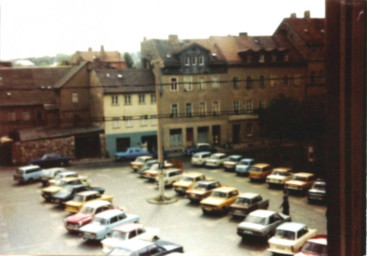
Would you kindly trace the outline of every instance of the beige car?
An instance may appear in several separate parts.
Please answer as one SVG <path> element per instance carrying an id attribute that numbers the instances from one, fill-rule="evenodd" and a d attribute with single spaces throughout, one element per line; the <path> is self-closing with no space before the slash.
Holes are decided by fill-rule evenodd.
<path id="1" fill-rule="evenodd" d="M 271 173 L 273 169 L 271 165 L 267 163 L 259 163 L 252 165 L 249 171 L 249 177 L 251 181 L 256 180 L 265 180 L 267 176 Z"/>
<path id="2" fill-rule="evenodd" d="M 193 186 L 197 181 L 204 180 L 206 179 L 205 175 L 201 173 L 197 172 L 185 172 L 180 180 L 174 183 L 173 182 L 173 187 L 177 194 L 185 194 L 185 192 L 189 189 L 193 187 Z"/>
<path id="3" fill-rule="evenodd" d="M 229 210 L 231 204 L 234 203 L 239 193 L 238 189 L 234 187 L 227 186 L 223 186 L 212 190 L 212 192 L 210 196 L 200 201 L 200 203 L 203 213 L 205 214 L 209 212 L 224 212 Z"/>
<path id="4" fill-rule="evenodd" d="M 135 161 L 130 162 L 130 165 L 134 172 L 135 172 L 141 168 L 147 161 L 153 159 L 152 156 L 140 156 L 138 157 L 134 160 Z"/>
<path id="5" fill-rule="evenodd" d="M 266 181 L 269 187 L 276 186 L 284 186 L 285 182 L 293 178 L 294 173 L 293 173 L 291 168 L 287 167 L 276 167 L 278 168 L 274 168 L 271 174 L 267 176 Z"/>
<path id="6" fill-rule="evenodd" d="M 108 201 L 112 203 L 113 199 L 113 196 L 103 195 L 101 194 L 97 191 L 84 191 L 76 194 L 72 200 L 66 202 L 65 205 L 65 210 L 69 212 L 75 213 L 79 212 L 86 203 L 89 202 L 96 200 L 101 200 Z"/>
<path id="7" fill-rule="evenodd" d="M 305 192 L 312 187 L 312 186 L 316 179 L 315 175 L 313 173 L 303 172 L 298 172 L 300 173 L 295 173 L 295 174 L 292 179 L 288 181 L 285 183 L 284 188 L 288 190 L 289 191 L 296 191 Z"/>

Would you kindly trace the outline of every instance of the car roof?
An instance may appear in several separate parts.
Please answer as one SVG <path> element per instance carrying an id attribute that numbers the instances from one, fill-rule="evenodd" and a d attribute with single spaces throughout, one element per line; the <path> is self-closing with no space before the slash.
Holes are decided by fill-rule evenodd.
<path id="1" fill-rule="evenodd" d="M 233 190 L 237 190 L 237 188 L 228 186 L 221 186 L 223 187 L 216 188 L 212 191 L 216 191 L 229 192 Z"/>
<path id="2" fill-rule="evenodd" d="M 214 153 L 211 155 L 218 155 L 219 156 L 226 155 L 226 153 Z"/>
<path id="3" fill-rule="evenodd" d="M 94 200 L 89 202 L 88 202 L 83 206 L 87 206 L 90 207 L 95 208 L 106 205 L 110 205 L 112 204 L 108 201 L 102 200 Z"/>
<path id="4" fill-rule="evenodd" d="M 327 245 L 327 235 L 322 234 L 318 234 L 320 235 L 317 235 L 307 240 L 308 241 L 315 243 L 326 245 Z"/>
<path id="5" fill-rule="evenodd" d="M 94 215 L 97 217 L 104 218 L 109 218 L 116 215 L 123 213 L 124 212 L 118 209 L 109 209 L 111 210 L 107 210 L 97 214 L 98 215 Z"/>
<path id="6" fill-rule="evenodd" d="M 140 223 L 127 223 L 123 224 L 114 228 L 113 230 L 114 230 L 124 233 L 128 233 L 137 229 L 142 228 L 143 228 L 143 225 Z"/>
<path id="7" fill-rule="evenodd" d="M 195 144 L 198 146 L 201 145 L 211 145 L 209 143 L 201 142 Z"/>
<path id="8" fill-rule="evenodd" d="M 306 224 L 295 222 L 286 222 L 277 227 L 277 229 L 293 231 L 294 232 L 296 232 L 300 230 L 305 227 L 306 227 Z"/>
<path id="9" fill-rule="evenodd" d="M 258 209 L 256 210 L 251 212 L 250 215 L 253 216 L 257 216 L 266 218 L 274 214 L 275 213 L 277 212 L 270 210 Z"/>
<path id="10" fill-rule="evenodd" d="M 112 254 L 113 255 L 120 255 L 122 254 L 118 252 L 121 251 L 124 253 L 126 253 L 126 251 L 133 252 L 141 249 L 150 245 L 155 244 L 152 242 L 140 239 L 128 239 L 130 240 L 121 241 L 123 242 L 119 243 L 119 246 L 111 250 L 111 251 L 108 255 Z"/>
<path id="11" fill-rule="evenodd" d="M 148 159 L 152 158 L 152 156 L 144 155 L 146 156 L 140 156 L 136 158 L 144 159 Z"/>
<path id="12" fill-rule="evenodd" d="M 204 175 L 203 173 L 191 171 L 189 172 L 185 172 L 184 171 L 183 176 L 188 177 L 196 177 Z"/>
<path id="13" fill-rule="evenodd" d="M 291 172 L 292 170 L 292 168 L 288 167 L 277 167 L 273 169 L 273 171 L 280 170 L 278 171 Z"/>
<path id="14" fill-rule="evenodd" d="M 211 154 L 211 152 L 207 151 L 200 151 L 202 152 L 198 152 L 193 155 L 196 156 L 207 154 Z"/>
<path id="15" fill-rule="evenodd" d="M 252 158 L 242 158 L 241 161 L 254 161 L 254 159 Z"/>
<path id="16" fill-rule="evenodd" d="M 314 176 L 314 174 L 313 173 L 303 172 L 299 172 L 294 174 L 296 175 L 294 176 L 300 176 L 307 177 Z"/>
<path id="17" fill-rule="evenodd" d="M 64 175 L 73 174 L 77 174 L 77 172 L 76 171 L 66 170 L 61 173 L 59 174 Z"/>
<path id="18" fill-rule="evenodd" d="M 66 187 L 76 188 L 81 187 L 86 187 L 86 185 L 84 184 L 67 184 Z"/>
<path id="19" fill-rule="evenodd" d="M 241 193 L 238 197 L 248 198 L 251 199 L 259 195 L 259 194 L 251 192 L 243 192 L 245 193 Z"/>
<path id="20" fill-rule="evenodd" d="M 236 158 L 242 158 L 242 156 L 240 155 L 235 154 L 233 155 L 229 155 L 229 158 L 235 157 Z"/>
<path id="21" fill-rule="evenodd" d="M 93 190 L 89 190 L 87 191 L 83 191 L 78 193 L 78 195 L 87 196 L 87 195 L 96 194 L 100 192 Z"/>
<path id="22" fill-rule="evenodd" d="M 68 182 L 68 181 L 77 180 L 81 180 L 81 177 L 62 177 L 60 180 Z"/>
<path id="23" fill-rule="evenodd" d="M 260 167 L 258 168 L 269 166 L 271 165 L 267 163 L 257 163 L 252 166 L 256 167 Z"/>
<path id="24" fill-rule="evenodd" d="M 40 166 L 38 165 L 29 165 L 20 167 L 18 168 L 22 170 L 27 170 L 31 169 L 40 168 Z"/>
<path id="25" fill-rule="evenodd" d="M 217 180 L 200 180 L 196 182 L 198 183 L 196 184 L 209 184 L 216 183 L 219 181 Z"/>

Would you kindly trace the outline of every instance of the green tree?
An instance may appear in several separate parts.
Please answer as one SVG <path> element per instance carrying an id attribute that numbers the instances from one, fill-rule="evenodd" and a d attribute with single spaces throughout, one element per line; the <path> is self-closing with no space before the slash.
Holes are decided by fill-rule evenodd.
<path id="1" fill-rule="evenodd" d="M 128 52 L 125 52 L 124 55 L 123 55 L 128 68 L 132 68 L 134 64 L 133 58 L 131 56 Z"/>

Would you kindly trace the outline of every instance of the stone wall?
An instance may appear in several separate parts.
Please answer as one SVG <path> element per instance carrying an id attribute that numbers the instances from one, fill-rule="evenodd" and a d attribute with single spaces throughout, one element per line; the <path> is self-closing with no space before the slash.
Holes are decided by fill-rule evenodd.
<path id="1" fill-rule="evenodd" d="M 69 136 L 71 137 L 53 139 L 49 139 L 33 141 L 17 142 L 13 143 L 13 149 L 12 147 L 13 155 L 13 164 L 28 164 L 30 160 L 35 158 L 39 158 L 43 156 L 43 154 L 48 153 L 55 152 L 73 159 L 75 158 L 75 149 L 74 136 Z"/>

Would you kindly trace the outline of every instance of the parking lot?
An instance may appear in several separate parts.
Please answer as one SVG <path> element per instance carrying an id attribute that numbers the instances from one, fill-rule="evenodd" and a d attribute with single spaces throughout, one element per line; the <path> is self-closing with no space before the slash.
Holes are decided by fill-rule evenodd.
<path id="1" fill-rule="evenodd" d="M 181 244 L 188 255 L 271 255 L 266 251 L 267 245 L 265 241 L 249 239 L 242 240 L 236 233 L 236 228 L 240 220 L 234 219 L 228 215 L 203 215 L 199 205 L 191 203 L 186 197 L 178 196 L 177 202 L 165 205 L 151 204 L 146 200 L 159 194 L 156 184 L 140 178 L 130 168 L 128 162 L 104 162 L 102 163 L 71 165 L 69 169 L 78 171 L 81 175 L 87 175 L 92 185 L 105 188 L 105 193 L 114 197 L 114 204 L 125 208 L 127 212 L 136 214 L 140 216 L 141 223 L 148 227 L 159 228 L 160 238 Z M 68 214 L 64 209 L 53 204 L 46 203 L 41 196 L 42 185 L 38 183 L 19 185 L 14 182 L 12 177 L 15 168 L 2 168 L 0 172 L 0 189 L 2 196 L 0 209 L 0 254 L 66 254 L 103 255 L 100 244 L 85 241 L 79 237 L 68 233 L 64 228 L 63 220 Z M 195 170 L 219 180 L 222 184 L 234 186 L 241 192 L 255 192 L 270 200 L 269 210 L 279 211 L 282 200 L 282 189 L 269 189 L 266 183 L 254 183 L 243 177 L 237 177 L 234 173 L 226 172 L 222 169 L 211 169 L 191 167 L 188 159 L 184 159 L 184 167 L 185 171 Z M 290 214 L 293 221 L 305 223 L 312 228 L 317 228 L 319 234 L 326 234 L 325 205 L 309 204 L 306 197 L 290 195 Z M 175 195 L 174 190 L 167 188 L 165 194 L 171 196 Z"/>

